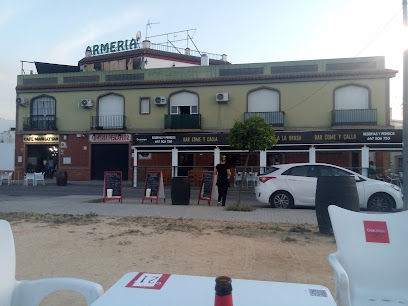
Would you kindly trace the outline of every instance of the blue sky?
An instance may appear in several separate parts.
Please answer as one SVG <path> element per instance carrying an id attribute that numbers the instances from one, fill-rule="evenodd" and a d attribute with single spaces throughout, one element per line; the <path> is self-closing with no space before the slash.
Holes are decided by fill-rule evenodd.
<path id="1" fill-rule="evenodd" d="M 21 60 L 46 62 L 70 65 L 76 65 L 84 55 L 86 46 L 133 38 L 139 29 L 144 40 L 148 19 L 154 24 L 148 30 L 148 36 L 191 29 L 197 29 L 194 35 L 194 43 L 202 51 L 219 54 L 226 53 L 231 63 L 251 63 L 351 57 L 362 56 L 386 56 L 386 67 L 400 71 L 391 82 L 391 103 L 394 119 L 402 119 L 401 109 L 402 99 L 402 53 L 403 47 L 402 24 L 402 0 L 299 0 L 205 1 L 156 0 L 152 1 L 123 0 L 111 1 L 101 0 L 97 1 L 6 0 L 0 0 L 0 36 L 1 40 L 0 57 L 0 119 L 15 119 L 15 90 L 17 74 L 21 74 Z M 36 68 L 25 65 L 25 72 Z"/>

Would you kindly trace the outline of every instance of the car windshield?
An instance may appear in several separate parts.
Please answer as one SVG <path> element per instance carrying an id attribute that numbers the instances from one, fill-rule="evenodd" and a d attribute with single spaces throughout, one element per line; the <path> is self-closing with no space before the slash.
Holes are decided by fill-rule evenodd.
<path id="1" fill-rule="evenodd" d="M 267 168 L 266 168 L 265 172 L 264 172 L 259 175 L 266 175 L 274 172 L 280 169 L 276 167 L 269 167 Z"/>

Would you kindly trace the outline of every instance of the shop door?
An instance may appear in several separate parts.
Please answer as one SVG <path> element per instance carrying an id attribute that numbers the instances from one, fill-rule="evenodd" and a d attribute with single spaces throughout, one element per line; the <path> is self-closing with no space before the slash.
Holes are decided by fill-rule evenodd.
<path id="1" fill-rule="evenodd" d="M 45 176 L 48 178 L 52 178 L 55 173 L 55 169 L 58 168 L 58 147 L 55 145 L 27 145 L 27 161 L 26 168 L 25 172 L 33 173 L 34 172 L 45 172 Z"/>
<path id="2" fill-rule="evenodd" d="M 122 176 L 123 180 L 127 180 L 128 176 L 129 149 L 129 148 L 129 145 L 92 145 L 92 170 L 91 179 L 104 179 L 104 171 L 122 171 Z"/>
<path id="3" fill-rule="evenodd" d="M 194 161 L 194 154 L 186 153 L 180 153 L 179 155 L 178 166 L 179 164 L 178 171 L 178 176 L 188 176 L 188 171 L 192 169 L 193 169 Z"/>
<path id="4" fill-rule="evenodd" d="M 352 168 L 351 170 L 353 171 L 361 174 L 362 170 L 361 172 L 360 159 L 360 152 L 354 152 L 353 150 L 352 155 Z"/>

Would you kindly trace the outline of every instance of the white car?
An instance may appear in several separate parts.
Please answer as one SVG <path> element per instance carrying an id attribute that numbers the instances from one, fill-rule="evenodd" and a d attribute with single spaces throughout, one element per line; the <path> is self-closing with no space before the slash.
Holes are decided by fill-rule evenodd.
<path id="1" fill-rule="evenodd" d="M 276 208 L 291 208 L 297 205 L 302 206 L 315 206 L 315 198 L 317 181 L 317 177 L 322 176 L 354 176 L 356 179 L 356 183 L 360 205 L 360 208 L 375 211 L 390 211 L 393 209 L 402 209 L 403 205 L 402 195 L 400 187 L 386 182 L 371 179 L 344 168 L 333 165 L 320 163 L 297 163 L 295 164 L 284 164 L 271 166 L 265 173 L 261 174 L 257 177 L 257 183 L 255 188 L 256 198 L 260 203 L 269 203 Z"/>

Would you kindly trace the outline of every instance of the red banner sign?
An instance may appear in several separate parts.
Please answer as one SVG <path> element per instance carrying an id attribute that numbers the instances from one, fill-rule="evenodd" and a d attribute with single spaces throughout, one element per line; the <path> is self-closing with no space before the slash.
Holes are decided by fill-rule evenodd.
<path id="1" fill-rule="evenodd" d="M 115 142 L 130 142 L 131 140 L 132 139 L 130 134 L 90 134 L 89 137 L 89 141 L 94 143 L 97 142 L 110 142 L 108 143 Z"/>
<path id="2" fill-rule="evenodd" d="M 389 236 L 386 222 L 384 221 L 362 221 L 364 222 L 364 226 L 366 238 L 367 243 L 368 242 L 383 243 L 389 243 Z"/>

